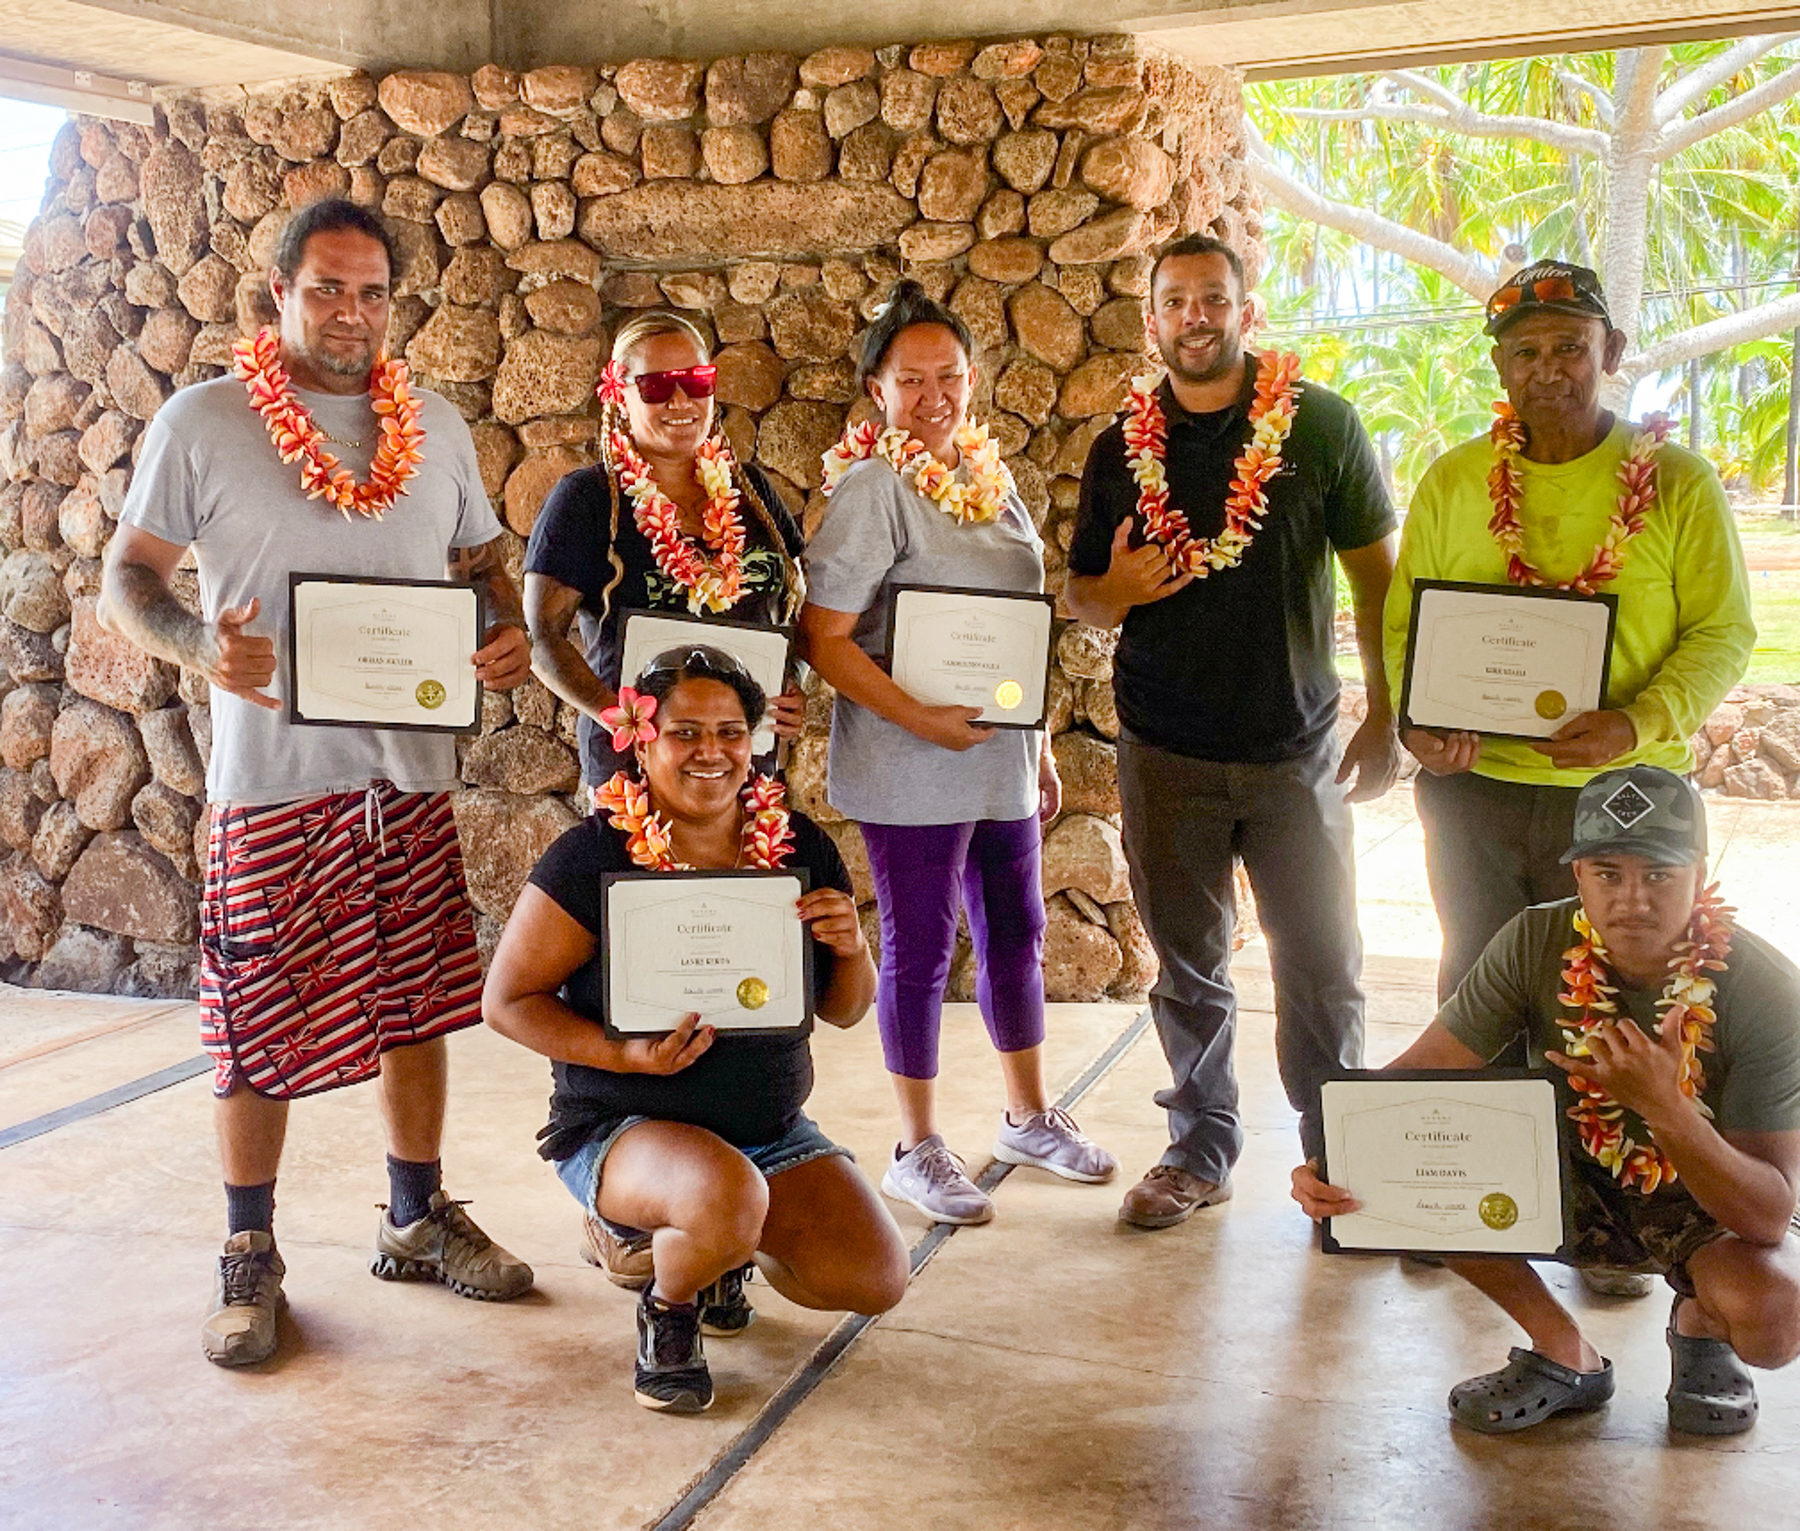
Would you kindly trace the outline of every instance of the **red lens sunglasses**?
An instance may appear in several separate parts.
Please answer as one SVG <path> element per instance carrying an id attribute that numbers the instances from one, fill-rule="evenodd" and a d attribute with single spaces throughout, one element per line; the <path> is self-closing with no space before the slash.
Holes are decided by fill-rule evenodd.
<path id="1" fill-rule="evenodd" d="M 716 389 L 717 367 L 711 364 L 702 364 L 688 368 L 639 374 L 629 380 L 645 403 L 660 404 L 669 401 L 678 386 L 689 399 L 703 399 L 712 397 Z"/>

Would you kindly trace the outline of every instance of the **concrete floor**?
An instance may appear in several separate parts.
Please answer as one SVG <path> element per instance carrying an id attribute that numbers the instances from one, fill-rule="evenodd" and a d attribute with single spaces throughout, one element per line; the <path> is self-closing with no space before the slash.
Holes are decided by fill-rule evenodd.
<path id="1" fill-rule="evenodd" d="M 1451 1427 L 1442 1400 L 1455 1380 L 1499 1364 L 1517 1335 L 1452 1277 L 1383 1260 L 1322 1256 L 1285 1190 L 1296 1139 L 1273 1072 L 1266 963 L 1254 942 L 1238 962 L 1246 1010 L 1240 1048 L 1248 1142 L 1231 1203 L 1160 1234 L 1123 1231 L 1113 1219 L 1121 1186 L 1088 1188 L 1017 1170 L 998 1189 L 996 1222 L 944 1240 L 899 1308 L 867 1330 L 767 1438 L 758 1411 L 813 1359 L 835 1324 L 752 1286 L 762 1320 L 742 1338 L 710 1345 L 720 1401 L 698 1420 L 655 1417 L 630 1401 L 631 1301 L 576 1258 L 576 1209 L 531 1147 L 547 1088 L 542 1061 L 481 1030 L 454 1040 L 449 1186 L 503 1242 L 537 1266 L 538 1292 L 506 1307 L 467 1303 L 440 1289 L 378 1283 L 365 1266 L 384 1181 L 375 1104 L 368 1091 L 338 1091 L 294 1112 L 278 1222 L 292 1305 L 275 1362 L 244 1373 L 207 1366 L 196 1343 L 223 1221 L 204 1076 L 0 1149 L 0 1528 L 160 1528 L 569 1527 L 777 1531 L 829 1521 L 835 1531 L 1160 1531 L 1165 1528 L 1718 1526 L 1779 1523 L 1784 1496 L 1800 1494 L 1800 1372 L 1760 1377 L 1764 1422 L 1737 1442 L 1671 1444 L 1664 1421 L 1666 1303 L 1593 1300 L 1556 1273 L 1621 1379 L 1611 1407 L 1506 1441 Z M 193 1007 L 0 991 L 0 1132 L 195 1056 Z M 1418 835 L 1404 791 L 1359 818 L 1372 1062 L 1390 1057 L 1429 1018 L 1436 929 L 1423 893 Z M 1795 950 L 1800 814 L 1731 803 L 1714 809 L 1715 862 L 1747 925 Z M 872 1026 L 820 1036 L 815 1116 L 874 1170 L 891 1140 L 893 1115 Z M 1157 1159 L 1164 1137 L 1148 1095 L 1164 1078 L 1159 1049 L 1144 1037 L 1092 1088 L 1076 1113 L 1134 1177 Z M 999 1097 L 998 1069 L 969 1007 L 947 1021 L 945 1112 L 951 1143 L 984 1165 Z M 1048 1061 L 1058 1089 L 1076 1079 L 1132 1022 L 1128 1006 L 1062 1007 L 1053 1013 Z M 735 1450 L 736 1469 L 696 1516 L 669 1513 L 716 1459 Z M 907 1211 L 901 1225 L 916 1242 L 927 1225 Z"/>

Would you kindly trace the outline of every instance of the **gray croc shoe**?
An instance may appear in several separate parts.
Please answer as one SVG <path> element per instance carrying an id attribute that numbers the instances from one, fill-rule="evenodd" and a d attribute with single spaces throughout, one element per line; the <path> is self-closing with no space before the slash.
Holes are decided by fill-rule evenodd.
<path id="1" fill-rule="evenodd" d="M 1666 1333 L 1671 1355 L 1671 1382 L 1666 1396 L 1670 1430 L 1688 1434 L 1731 1435 L 1746 1432 L 1756 1424 L 1759 1406 L 1752 1375 L 1727 1341 L 1679 1335 L 1674 1324 L 1682 1298 L 1677 1296 Z"/>
<path id="2" fill-rule="evenodd" d="M 1604 1357 L 1601 1371 L 1590 1373 L 1577 1372 L 1528 1349 L 1514 1347 L 1509 1353 L 1509 1364 L 1501 1370 L 1469 1379 L 1453 1388 L 1449 1396 L 1449 1409 L 1456 1421 L 1481 1433 L 1508 1433 L 1530 1428 L 1559 1413 L 1592 1410 L 1612 1399 L 1615 1383 L 1612 1363 Z"/>

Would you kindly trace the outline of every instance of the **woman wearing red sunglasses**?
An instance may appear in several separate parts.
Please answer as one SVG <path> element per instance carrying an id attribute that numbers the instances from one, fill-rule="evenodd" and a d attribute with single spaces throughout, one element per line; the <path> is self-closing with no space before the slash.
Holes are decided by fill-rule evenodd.
<path id="1" fill-rule="evenodd" d="M 602 462 L 567 475 L 552 491 L 534 524 L 525 559 L 525 606 L 532 637 L 534 673 L 558 696 L 580 710 L 579 737 L 584 795 L 608 780 L 623 764 L 599 715 L 618 703 L 625 612 L 649 609 L 775 625 L 792 623 L 803 601 L 802 533 L 767 479 L 757 468 L 739 464 L 715 426 L 715 372 L 705 338 L 691 321 L 670 311 L 647 311 L 620 326 L 600 389 Z M 768 701 L 775 734 L 794 738 L 802 726 L 804 697 L 792 686 Z M 572 641 L 570 624 L 578 615 L 580 642 Z"/>

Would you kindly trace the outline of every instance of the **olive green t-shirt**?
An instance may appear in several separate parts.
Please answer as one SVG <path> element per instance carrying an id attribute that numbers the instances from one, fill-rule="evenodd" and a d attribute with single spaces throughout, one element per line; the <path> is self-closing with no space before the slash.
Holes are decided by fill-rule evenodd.
<path id="1" fill-rule="evenodd" d="M 1716 975 L 1714 1051 L 1699 1054 L 1706 1079 L 1701 1095 L 1720 1131 L 1772 1132 L 1800 1129 L 1800 969 L 1761 938 L 1740 929 L 1734 933 L 1726 970 Z M 1572 1014 L 1558 1002 L 1564 954 L 1578 941 L 1572 922 L 1580 900 L 1570 899 L 1526 908 L 1501 929 L 1438 1015 L 1455 1039 L 1489 1060 L 1524 1031 L 1529 1065 L 1546 1068 L 1545 1050 L 1566 1051 L 1560 1024 Z M 1619 1005 L 1650 1038 L 1658 1035 L 1660 987 L 1654 990 L 1619 990 Z M 1639 1142 L 1647 1141 L 1646 1129 L 1634 1113 L 1626 1112 L 1625 1132 Z M 1577 1099 L 1565 1078 L 1557 1084 L 1565 1109 Z"/>

